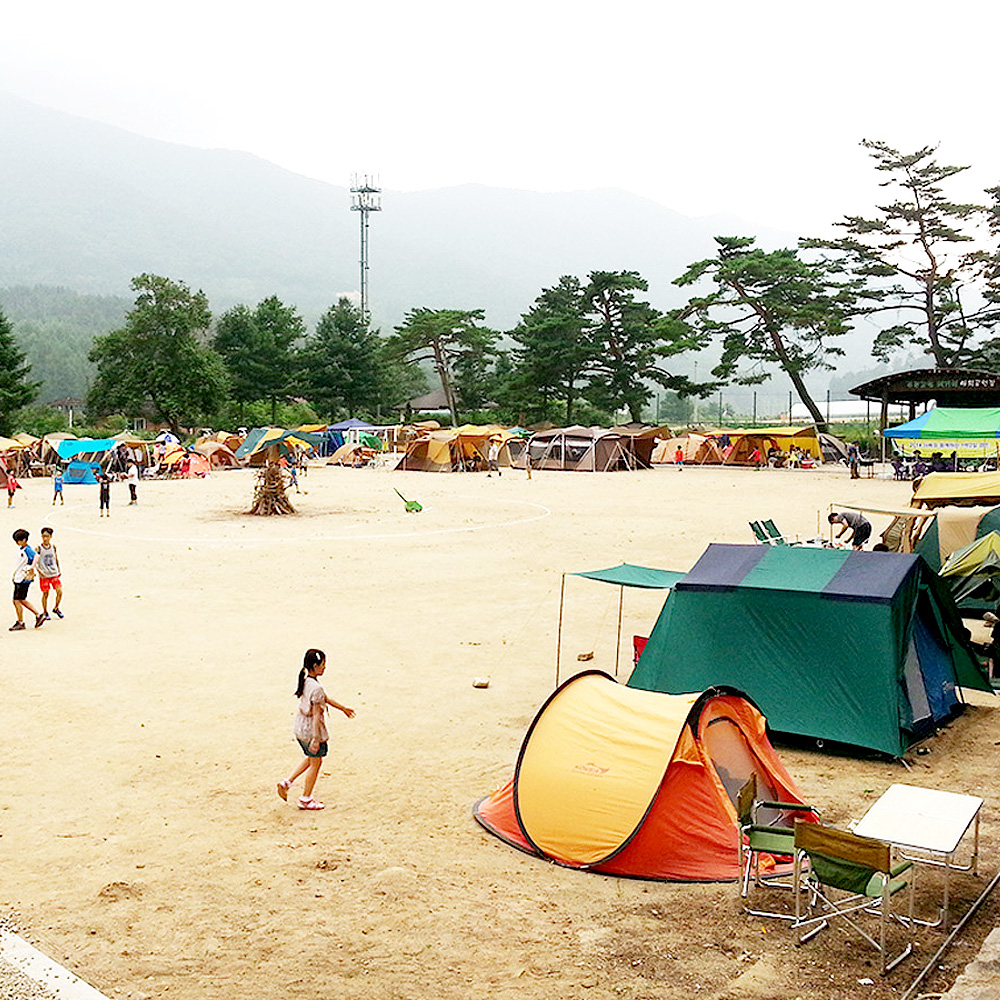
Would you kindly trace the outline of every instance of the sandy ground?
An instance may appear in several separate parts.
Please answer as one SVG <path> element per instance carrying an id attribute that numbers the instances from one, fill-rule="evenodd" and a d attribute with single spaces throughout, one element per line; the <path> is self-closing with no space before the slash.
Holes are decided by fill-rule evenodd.
<path id="1" fill-rule="evenodd" d="M 127 488 L 115 485 L 111 519 L 98 519 L 96 487 L 68 487 L 66 507 L 52 508 L 49 482 L 29 480 L 5 518 L 9 530 L 52 524 L 64 569 L 66 619 L 0 638 L 3 794 L 0 798 L 0 913 L 37 946 L 113 997 L 172 997 L 180 1000 L 358 998 L 728 998 L 895 996 L 915 976 L 941 941 L 940 932 L 924 931 L 917 958 L 881 982 L 866 950 L 836 931 L 798 949 L 787 927 L 742 916 L 734 886 L 647 883 L 571 872 L 520 854 L 483 832 L 470 817 L 471 803 L 507 780 L 527 725 L 553 685 L 560 574 L 628 562 L 686 570 L 712 540 L 749 543 L 748 518 L 773 517 L 783 531 L 812 534 L 831 500 L 906 504 L 908 486 L 884 480 L 849 481 L 846 470 L 770 471 L 659 468 L 639 474 L 433 475 L 314 466 L 292 517 L 248 518 L 253 474 L 240 470 L 202 481 L 143 483 L 138 507 L 126 507 Z M 805 795 L 838 825 L 860 815 L 890 783 L 901 781 L 984 795 L 982 871 L 988 877 L 1000 864 L 995 773 L 1000 715 L 988 696 L 975 696 L 975 706 L 904 765 L 779 749 Z M 332 715 L 332 748 L 316 792 L 330 808 L 305 814 L 276 798 L 274 785 L 299 759 L 290 733 L 295 675 L 308 645 L 329 652 L 325 686 L 333 697 L 357 709 L 355 720 Z M 613 671 L 618 590 L 573 577 L 567 580 L 563 675 L 577 668 L 576 653 L 594 650 L 593 665 Z M 941 991 L 997 921 L 999 900 L 987 905 L 923 989 Z M 648 634 L 663 598 L 658 593 L 626 592 L 623 648 L 633 633 Z M 957 879 L 958 905 L 973 900 L 987 879 Z M 424 513 L 407 516 L 392 487 L 424 503 Z M 938 891 L 933 879 L 922 883 L 927 905 Z"/>

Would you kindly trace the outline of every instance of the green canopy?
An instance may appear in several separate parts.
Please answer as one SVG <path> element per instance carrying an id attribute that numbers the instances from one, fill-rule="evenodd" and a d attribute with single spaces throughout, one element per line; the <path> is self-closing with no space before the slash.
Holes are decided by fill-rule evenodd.
<path id="1" fill-rule="evenodd" d="M 694 567 L 670 592 L 628 686 L 677 694 L 726 684 L 748 693 L 775 731 L 881 751 L 896 756 L 961 707 L 959 686 L 990 691 L 988 675 L 969 644 L 969 637 L 943 581 L 916 555 L 787 546 L 711 545 Z"/>
<path id="2" fill-rule="evenodd" d="M 618 566 L 600 570 L 573 573 L 573 575 L 621 586 L 648 589 L 671 589 L 677 582 L 685 577 L 686 573 L 622 563 Z"/>

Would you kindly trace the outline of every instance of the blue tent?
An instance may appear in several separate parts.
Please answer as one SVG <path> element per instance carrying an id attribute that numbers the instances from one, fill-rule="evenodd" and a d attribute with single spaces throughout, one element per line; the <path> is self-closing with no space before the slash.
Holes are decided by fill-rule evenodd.
<path id="1" fill-rule="evenodd" d="M 96 472 L 100 470 L 100 466 L 97 462 L 75 459 L 69 463 L 64 472 L 63 479 L 65 485 L 93 485 L 97 484 Z"/>
<path id="2" fill-rule="evenodd" d="M 56 450 L 61 459 L 71 459 L 82 454 L 95 454 L 105 452 L 116 446 L 118 442 L 112 438 L 98 439 L 85 438 L 81 439 L 68 439 L 60 441 L 56 444 Z"/>

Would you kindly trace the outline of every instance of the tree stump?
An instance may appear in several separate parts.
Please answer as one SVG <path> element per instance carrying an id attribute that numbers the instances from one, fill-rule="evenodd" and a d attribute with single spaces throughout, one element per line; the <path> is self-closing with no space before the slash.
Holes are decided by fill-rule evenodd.
<path id="1" fill-rule="evenodd" d="M 249 513 L 264 516 L 287 514 L 295 514 L 295 509 L 287 497 L 283 472 L 277 463 L 269 463 L 258 472 L 254 492 L 253 504 Z"/>

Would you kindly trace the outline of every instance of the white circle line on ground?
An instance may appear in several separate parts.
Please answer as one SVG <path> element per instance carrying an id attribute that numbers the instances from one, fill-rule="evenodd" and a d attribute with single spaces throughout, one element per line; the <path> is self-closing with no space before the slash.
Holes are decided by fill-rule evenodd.
<path id="1" fill-rule="evenodd" d="M 464 533 L 522 525 L 546 518 L 552 514 L 551 508 L 532 501 L 509 499 L 505 502 L 519 504 L 536 508 L 541 512 L 532 516 L 491 522 L 473 526 L 433 529 L 423 531 L 330 535 L 318 534 L 310 535 L 310 540 L 321 541 L 347 541 L 401 539 Z M 62 524 L 60 530 L 97 537 L 128 541 L 170 544 L 231 544 L 236 541 L 245 544 L 289 544 L 302 540 L 292 537 L 246 538 L 238 534 L 224 537 L 203 537 L 149 536 L 103 532 Z M 480 499 L 463 496 L 458 499 Z"/>

